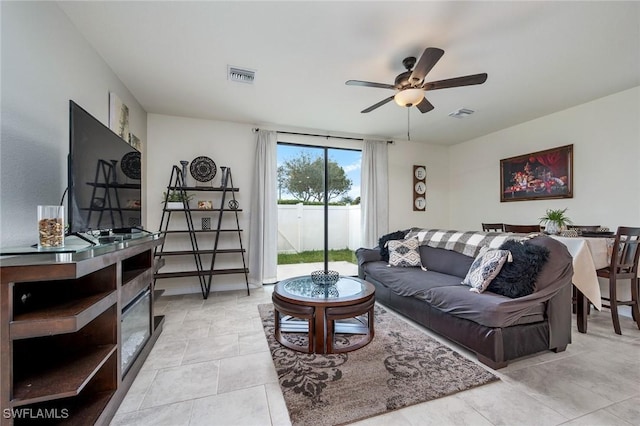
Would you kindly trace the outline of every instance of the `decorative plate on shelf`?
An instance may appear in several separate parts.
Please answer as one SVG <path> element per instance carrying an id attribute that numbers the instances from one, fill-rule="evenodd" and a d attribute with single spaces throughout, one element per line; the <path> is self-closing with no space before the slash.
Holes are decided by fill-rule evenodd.
<path id="1" fill-rule="evenodd" d="M 132 151 L 125 154 L 122 158 L 120 163 L 123 173 L 128 177 L 132 179 L 141 179 L 141 156 L 140 152 Z"/>
<path id="2" fill-rule="evenodd" d="M 194 159 L 191 163 L 190 168 L 190 172 L 194 179 L 200 182 L 207 182 L 213 179 L 217 173 L 217 169 L 216 165 L 214 161 L 208 157 L 205 156 L 201 156 Z"/>
<path id="3" fill-rule="evenodd" d="M 237 200 L 233 199 L 228 202 L 228 207 L 233 210 L 237 210 L 239 206 L 239 204 Z"/>

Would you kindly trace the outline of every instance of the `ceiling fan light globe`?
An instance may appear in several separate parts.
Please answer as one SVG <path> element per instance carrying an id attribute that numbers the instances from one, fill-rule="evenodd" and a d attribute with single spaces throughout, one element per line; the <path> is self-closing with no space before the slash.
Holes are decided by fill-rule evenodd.
<path id="1" fill-rule="evenodd" d="M 424 90 L 417 88 L 412 88 L 398 91 L 394 97 L 395 102 L 400 106 L 409 107 L 415 105 L 422 101 L 424 97 Z"/>

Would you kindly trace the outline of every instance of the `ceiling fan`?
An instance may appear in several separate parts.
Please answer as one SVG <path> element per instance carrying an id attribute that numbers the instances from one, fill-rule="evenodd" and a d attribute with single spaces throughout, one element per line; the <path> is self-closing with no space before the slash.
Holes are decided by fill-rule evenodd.
<path id="1" fill-rule="evenodd" d="M 481 84 L 487 80 L 487 73 L 476 74 L 431 82 L 424 82 L 425 77 L 445 52 L 440 48 L 427 47 L 418 61 L 415 57 L 407 57 L 402 62 L 407 70 L 396 77 L 394 84 L 388 84 L 354 80 L 345 81 L 347 85 L 361 86 L 397 90 L 395 94 L 361 111 L 361 113 L 368 113 L 389 102 L 394 99 L 398 105 L 407 107 L 416 106 L 423 114 L 435 108 L 424 96 L 424 91 Z"/>

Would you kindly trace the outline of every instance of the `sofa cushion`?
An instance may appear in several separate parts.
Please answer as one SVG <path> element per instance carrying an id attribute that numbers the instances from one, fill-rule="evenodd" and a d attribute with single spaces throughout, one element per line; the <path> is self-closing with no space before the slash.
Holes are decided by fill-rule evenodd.
<path id="1" fill-rule="evenodd" d="M 546 247 L 542 247 L 528 242 L 521 242 L 509 240 L 502 244 L 500 248 L 511 252 L 513 261 L 504 265 L 501 270 L 489 284 L 487 289 L 494 293 L 513 298 L 525 296 L 533 293 L 535 289 L 536 278 L 548 259 L 549 255 L 549 251 Z"/>
<path id="2" fill-rule="evenodd" d="M 429 289 L 422 298 L 435 308 L 447 313 L 490 327 L 506 327 L 518 324 L 537 322 L 544 320 L 545 305 L 541 302 L 532 302 L 531 300 L 513 299 L 486 291 L 480 294 L 468 291 L 468 286 L 450 286 L 448 287 L 434 287 Z"/>
<path id="3" fill-rule="evenodd" d="M 417 238 L 411 238 L 404 240 L 391 240 L 386 243 L 389 251 L 389 266 L 410 267 L 422 266 L 419 251 L 419 242 Z"/>
<path id="4" fill-rule="evenodd" d="M 395 240 L 401 240 L 405 238 L 407 231 L 398 230 L 398 231 L 391 233 L 383 235 L 378 241 L 378 245 L 382 259 L 389 262 L 389 254 L 387 244 L 388 241 Z"/>
<path id="5" fill-rule="evenodd" d="M 409 267 L 405 268 L 395 267 L 389 267 L 386 262 L 379 261 L 377 262 L 368 262 L 363 265 L 365 279 L 372 279 L 384 285 L 396 294 L 400 296 L 417 296 L 424 295 L 428 289 L 440 286 L 458 286 L 468 291 L 468 287 L 460 285 L 460 278 L 453 276 L 432 271 L 424 271 L 418 267 Z"/>
<path id="6" fill-rule="evenodd" d="M 483 247 L 469 269 L 469 270 L 462 283 L 471 287 L 471 291 L 478 293 L 485 291 L 495 277 L 499 274 L 505 263 L 510 258 L 511 254 L 508 250 L 490 249 L 487 247 Z"/>
<path id="7" fill-rule="evenodd" d="M 464 278 L 475 258 L 473 258 L 451 250 L 430 247 L 426 245 L 421 245 L 419 250 L 421 255 L 422 265 L 428 270 L 456 276 L 460 278 Z"/>

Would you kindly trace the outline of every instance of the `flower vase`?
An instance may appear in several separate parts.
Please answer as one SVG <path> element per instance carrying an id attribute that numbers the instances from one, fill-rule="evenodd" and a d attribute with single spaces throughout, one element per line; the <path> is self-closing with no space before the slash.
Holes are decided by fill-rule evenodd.
<path id="1" fill-rule="evenodd" d="M 227 182 L 227 167 L 223 166 L 221 166 L 221 183 L 220 187 L 222 188 L 226 188 Z"/>
<path id="2" fill-rule="evenodd" d="M 545 226 L 545 231 L 547 234 L 554 235 L 558 234 L 562 231 L 562 227 L 560 226 L 555 222 L 547 222 Z"/>
<path id="3" fill-rule="evenodd" d="M 111 160 L 112 165 L 110 175 L 111 173 L 111 182 L 109 183 L 116 184 L 117 184 L 117 165 L 118 161 L 116 160 Z"/>
<path id="4" fill-rule="evenodd" d="M 182 187 L 186 187 L 187 185 L 186 181 L 187 173 L 187 166 L 189 163 L 188 161 L 182 160 L 181 159 L 180 163 L 182 166 Z"/>

